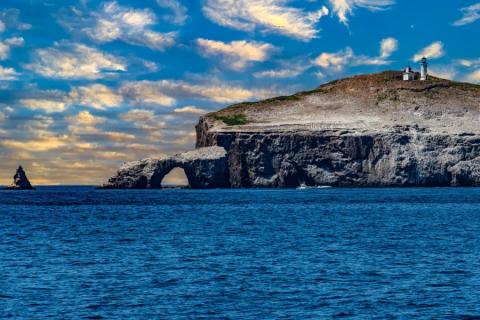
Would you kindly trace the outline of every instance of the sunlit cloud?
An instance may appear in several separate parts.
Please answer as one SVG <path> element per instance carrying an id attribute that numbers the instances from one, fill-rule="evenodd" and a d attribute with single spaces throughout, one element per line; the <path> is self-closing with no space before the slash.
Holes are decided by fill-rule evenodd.
<path id="1" fill-rule="evenodd" d="M 169 22 L 179 25 L 183 25 L 188 18 L 187 12 L 187 8 L 183 5 L 177 0 L 157 0 L 158 5 L 171 11 L 173 13 L 170 15 L 165 15 L 164 18 Z"/>
<path id="2" fill-rule="evenodd" d="M 354 10 L 358 7 L 367 9 L 371 11 L 376 11 L 388 9 L 391 5 L 395 4 L 393 0 L 329 0 L 330 5 L 332 6 L 332 10 L 334 14 L 338 16 L 339 19 L 343 24 L 348 25 L 348 16 L 353 14 Z"/>
<path id="3" fill-rule="evenodd" d="M 414 55 L 412 58 L 413 61 L 418 61 L 425 57 L 429 59 L 434 59 L 439 58 L 445 55 L 444 45 L 441 41 L 437 41 L 424 48 Z"/>
<path id="4" fill-rule="evenodd" d="M 462 16 L 461 18 L 453 23 L 454 26 L 462 26 L 473 23 L 480 19 L 480 3 L 477 3 L 460 9 Z"/>
<path id="5" fill-rule="evenodd" d="M 38 110 L 42 110 L 48 113 L 59 112 L 63 112 L 66 108 L 67 104 L 63 101 L 52 100 L 42 99 L 23 99 L 19 101 L 20 105 L 29 109 Z"/>
<path id="6" fill-rule="evenodd" d="M 476 83 L 480 83 L 480 69 L 479 69 L 467 74 L 466 78 L 466 81 Z"/>
<path id="7" fill-rule="evenodd" d="M 0 60 L 5 60 L 9 58 L 10 57 L 11 49 L 14 47 L 23 46 L 24 44 L 24 39 L 21 37 L 11 37 L 13 38 L 8 38 L 4 41 L 0 41 Z"/>
<path id="8" fill-rule="evenodd" d="M 177 113 L 185 113 L 202 114 L 207 113 L 207 110 L 203 109 L 193 106 L 187 106 L 183 107 L 174 109 L 174 112 Z"/>
<path id="9" fill-rule="evenodd" d="M 104 85 L 99 84 L 95 84 L 90 86 L 80 87 L 73 89 L 70 94 L 70 99 L 73 101 L 71 102 L 79 105 L 86 106 L 102 110 L 106 108 L 111 107 L 119 106 L 123 101 L 123 97 Z"/>
<path id="10" fill-rule="evenodd" d="M 0 66 L 0 81 L 7 81 L 16 80 L 20 74 L 13 68 L 11 68 Z"/>
<path id="11" fill-rule="evenodd" d="M 328 15 L 329 11 L 325 6 L 316 11 L 308 12 L 296 7 L 289 6 L 287 0 L 206 0 L 203 9 L 204 14 L 211 20 L 216 23 L 223 26 L 251 32 L 257 30 L 262 32 L 277 33 L 302 40 L 307 41 L 317 37 L 318 31 L 316 25 L 324 15 Z"/>
<path id="12" fill-rule="evenodd" d="M 393 38 L 385 38 L 380 43 L 379 57 L 372 57 L 361 55 L 356 55 L 350 47 L 344 49 L 337 52 L 325 52 L 319 55 L 313 62 L 313 64 L 331 72 L 341 72 L 348 66 L 388 65 L 392 62 L 387 59 L 398 49 L 398 41 Z"/>
<path id="13" fill-rule="evenodd" d="M 42 76 L 50 78 L 69 79 L 97 79 L 118 74 L 118 72 L 123 72 L 127 70 L 126 64 L 119 58 L 82 44 L 57 44 L 53 47 L 44 49 L 37 49 L 34 54 L 34 62 L 25 66 L 27 68 Z"/>
<path id="14" fill-rule="evenodd" d="M 209 100 L 221 103 L 227 103 L 245 100 L 262 96 L 265 92 L 247 89 L 239 86 L 233 86 L 225 84 L 192 84 L 184 81 L 172 80 L 162 80 L 158 81 L 148 81 L 126 82 L 120 90 L 126 98 L 131 100 L 138 104 L 151 104 L 163 106 L 173 106 L 179 98 L 187 99 L 194 98 Z"/>
<path id="15" fill-rule="evenodd" d="M 116 40 L 120 40 L 130 44 L 144 46 L 154 50 L 162 50 L 175 44 L 175 32 L 163 33 L 154 31 L 150 28 L 157 23 L 157 17 L 151 9 L 136 9 L 120 5 L 115 1 L 104 3 L 99 11 L 92 13 L 92 19 L 87 19 L 86 26 L 82 29 L 90 38 L 98 42 L 110 42 Z"/>
<path id="16" fill-rule="evenodd" d="M 227 43 L 221 41 L 217 41 L 205 39 L 197 39 L 197 43 L 203 55 L 208 56 L 220 56 L 226 66 L 235 70 L 243 70 L 250 62 L 261 62 L 268 59 L 274 47 L 267 43 L 240 41 L 234 41 Z"/>

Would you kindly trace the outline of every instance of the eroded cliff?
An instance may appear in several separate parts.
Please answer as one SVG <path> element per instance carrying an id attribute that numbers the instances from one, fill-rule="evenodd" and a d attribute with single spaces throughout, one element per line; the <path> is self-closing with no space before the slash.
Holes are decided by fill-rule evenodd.
<path id="1" fill-rule="evenodd" d="M 295 187 L 301 184 L 312 185 L 353 186 L 461 186 L 480 185 L 480 96 L 480 86 L 432 78 L 428 81 L 405 82 L 398 79 L 399 74 L 394 72 L 354 77 L 329 83 L 309 92 L 258 102 L 235 105 L 203 117 L 197 126 L 197 147 L 216 145 L 224 147 L 228 156 L 230 185 L 234 187 Z"/>
<path id="2" fill-rule="evenodd" d="M 427 81 L 402 81 L 400 72 L 384 72 L 379 74 L 363 75 L 327 83 L 314 90 L 252 103 L 241 103 L 203 116 L 197 126 L 196 157 L 184 162 L 179 155 L 163 159 L 149 159 L 127 164 L 109 182 L 105 187 L 118 188 L 160 188 L 161 179 L 174 165 L 183 167 L 193 188 L 221 187 L 296 187 L 302 184 L 313 186 L 323 185 L 338 186 L 480 186 L 480 85 L 455 82 L 432 77 Z M 205 148 L 217 148 L 214 159 L 203 159 Z"/>

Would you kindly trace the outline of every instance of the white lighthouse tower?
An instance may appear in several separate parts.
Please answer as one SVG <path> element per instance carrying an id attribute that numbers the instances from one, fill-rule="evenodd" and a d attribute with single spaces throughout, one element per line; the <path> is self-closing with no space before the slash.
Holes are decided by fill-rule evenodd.
<path id="1" fill-rule="evenodd" d="M 427 58 L 425 57 L 423 57 L 421 61 L 421 75 L 420 80 L 423 81 L 427 80 L 428 78 L 428 67 Z"/>

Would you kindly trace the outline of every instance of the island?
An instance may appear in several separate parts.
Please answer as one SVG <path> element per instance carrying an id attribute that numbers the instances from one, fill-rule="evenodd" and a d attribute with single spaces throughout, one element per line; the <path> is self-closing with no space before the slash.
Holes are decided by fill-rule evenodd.
<path id="1" fill-rule="evenodd" d="M 19 166 L 17 169 L 15 174 L 13 178 L 13 183 L 6 188 L 8 190 L 33 190 L 35 189 L 31 184 L 22 166 Z"/>
<path id="2" fill-rule="evenodd" d="M 149 159 L 125 164 L 103 187 L 108 188 L 161 188 L 161 179 L 175 167 L 184 168 L 191 188 L 292 188 L 300 186 L 369 187 L 474 186 L 480 185 L 480 85 L 451 81 L 430 76 L 426 79 L 417 80 L 424 76 L 413 72 L 412 78 L 398 71 L 388 71 L 379 73 L 355 76 L 327 83 L 313 90 L 256 102 L 239 103 L 201 117 L 196 127 L 196 150 L 164 159 Z"/>

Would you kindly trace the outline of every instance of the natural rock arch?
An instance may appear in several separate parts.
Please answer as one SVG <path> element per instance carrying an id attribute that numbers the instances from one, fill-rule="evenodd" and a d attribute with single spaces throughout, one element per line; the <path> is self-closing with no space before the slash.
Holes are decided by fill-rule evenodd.
<path id="1" fill-rule="evenodd" d="M 166 174 L 161 181 L 161 184 L 162 188 L 169 187 L 188 187 L 189 185 L 188 179 L 187 177 L 184 169 L 180 167 L 174 167 L 171 171 Z"/>
<path id="2" fill-rule="evenodd" d="M 168 157 L 157 159 L 150 158 L 139 161 L 130 162 L 123 165 L 114 177 L 110 178 L 109 181 L 101 188 L 142 189 L 158 189 L 162 188 L 161 183 L 165 176 L 175 168 L 182 168 L 185 172 L 190 188 L 222 188 L 229 187 L 228 168 L 226 153 L 225 149 L 221 147 L 206 147 Z"/>

